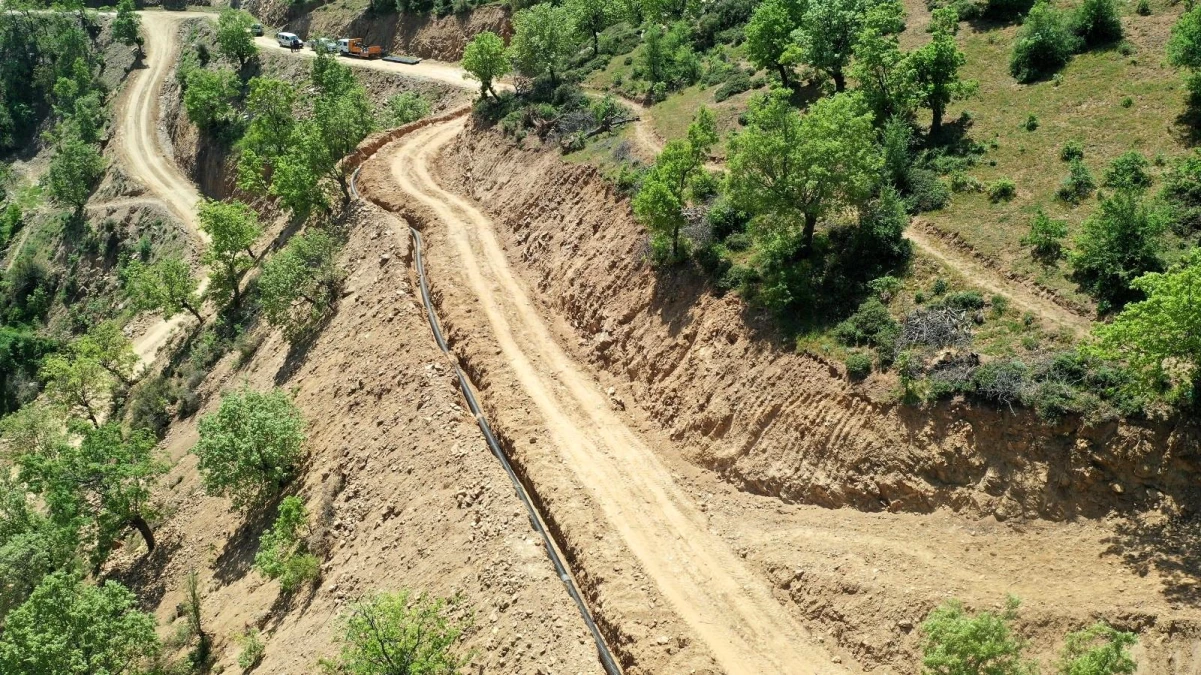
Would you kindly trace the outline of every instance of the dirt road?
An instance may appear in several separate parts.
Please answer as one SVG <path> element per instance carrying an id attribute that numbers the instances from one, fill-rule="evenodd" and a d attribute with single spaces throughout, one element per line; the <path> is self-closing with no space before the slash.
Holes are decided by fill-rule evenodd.
<path id="1" fill-rule="evenodd" d="M 131 74 L 117 108 L 116 118 L 120 121 L 117 136 L 119 150 L 129 173 L 145 185 L 153 196 L 164 203 L 197 242 L 206 243 L 208 236 L 196 227 L 194 212 L 200 197 L 198 190 L 177 168 L 159 140 L 159 124 L 158 106 L 163 83 L 173 65 L 177 49 L 176 40 L 179 22 L 194 16 L 182 13 L 142 12 L 145 47 L 144 68 Z M 160 321 L 150 326 L 144 334 L 134 340 L 134 349 L 144 367 L 151 363 L 174 329 L 189 319 L 183 313 L 168 320 Z M 207 285 L 207 279 L 202 279 L 200 291 Z"/>
<path id="2" fill-rule="evenodd" d="M 464 200 L 440 188 L 428 172 L 431 158 L 463 128 L 463 119 L 429 127 L 402 139 L 391 157 L 394 179 L 404 192 L 429 208 L 447 227 L 465 273 L 506 357 L 545 421 L 557 449 L 583 485 L 588 486 L 614 531 L 618 532 L 678 614 L 706 644 L 722 668 L 730 675 L 772 673 L 846 673 L 774 599 L 770 590 L 725 543 L 708 531 L 705 520 L 656 454 L 613 411 L 593 380 L 561 349 L 512 270 L 488 219 Z"/>

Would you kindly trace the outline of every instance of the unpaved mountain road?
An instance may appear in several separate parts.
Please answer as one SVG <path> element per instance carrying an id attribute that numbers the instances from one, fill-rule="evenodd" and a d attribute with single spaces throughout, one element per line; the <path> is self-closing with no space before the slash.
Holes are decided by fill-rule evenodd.
<path id="1" fill-rule="evenodd" d="M 560 347 L 512 270 L 488 219 L 466 201 L 438 186 L 428 169 L 434 155 L 463 129 L 464 119 L 431 126 L 400 140 L 390 158 L 393 177 L 402 191 L 430 209 L 447 229 L 464 271 L 506 359 L 544 419 L 554 445 L 582 484 L 588 486 L 611 526 L 627 544 L 658 589 L 706 646 L 725 672 L 731 675 L 788 674 L 830 674 L 847 672 L 776 601 L 769 586 L 752 573 L 732 549 L 708 530 L 705 518 L 677 485 L 665 464 L 614 411 L 593 380 Z"/>
<path id="2" fill-rule="evenodd" d="M 115 117 L 120 121 L 117 133 L 117 146 L 130 175 L 145 185 L 149 192 L 166 206 L 184 227 L 189 236 L 201 243 L 207 243 L 209 237 L 197 228 L 194 213 L 200 198 L 199 191 L 175 165 L 160 139 L 159 101 L 163 84 L 176 59 L 178 30 L 180 21 L 200 15 L 186 13 L 142 12 L 144 51 L 143 68 L 131 74 L 118 103 Z M 134 348 L 143 369 L 152 362 L 175 328 L 190 319 L 182 313 L 169 319 L 156 322 L 134 341 Z M 208 280 L 204 277 L 199 290 L 203 292 Z"/>

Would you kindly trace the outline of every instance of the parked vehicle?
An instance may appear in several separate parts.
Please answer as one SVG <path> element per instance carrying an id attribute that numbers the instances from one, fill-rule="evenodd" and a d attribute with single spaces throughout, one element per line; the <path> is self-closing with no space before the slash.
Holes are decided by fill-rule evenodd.
<path id="1" fill-rule="evenodd" d="M 292 49 L 298 49 L 304 47 L 304 42 L 295 34 L 287 32 L 277 33 L 277 41 L 280 47 Z"/>
<path id="2" fill-rule="evenodd" d="M 251 35 L 256 37 L 264 35 L 264 29 L 261 23 L 255 23 L 250 26 L 249 31 Z"/>
<path id="3" fill-rule="evenodd" d="M 327 38 L 313 38 L 309 40 L 308 44 L 310 48 L 317 52 L 332 53 L 339 51 L 338 45 L 334 40 Z"/>
<path id="4" fill-rule="evenodd" d="M 367 46 L 362 38 L 343 38 L 338 40 L 338 50 L 341 55 L 367 59 L 379 58 L 383 55 L 382 48 L 377 45 Z"/>

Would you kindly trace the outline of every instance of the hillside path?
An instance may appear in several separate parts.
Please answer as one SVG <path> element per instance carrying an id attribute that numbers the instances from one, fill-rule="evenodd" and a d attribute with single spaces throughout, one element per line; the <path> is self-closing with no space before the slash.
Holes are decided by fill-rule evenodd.
<path id="1" fill-rule="evenodd" d="M 561 348 L 520 281 L 516 278 L 490 220 L 464 199 L 440 187 L 431 174 L 431 161 L 466 125 L 462 118 L 422 129 L 398 141 L 390 156 L 392 176 L 401 191 L 427 207 L 446 228 L 468 283 L 475 294 L 505 358 L 544 421 L 554 445 L 578 479 L 592 493 L 612 529 L 621 536 L 651 579 L 729 675 L 792 674 L 832 675 L 846 672 L 773 597 L 768 585 L 754 574 L 730 547 L 708 529 L 706 521 L 657 454 L 612 409 L 592 377 Z"/>

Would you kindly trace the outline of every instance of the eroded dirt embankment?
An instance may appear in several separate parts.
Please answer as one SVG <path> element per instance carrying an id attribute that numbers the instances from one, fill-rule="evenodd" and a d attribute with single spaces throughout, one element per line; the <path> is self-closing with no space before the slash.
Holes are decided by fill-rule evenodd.
<path id="1" fill-rule="evenodd" d="M 520 271 L 548 305 L 568 318 L 578 335 L 575 354 L 627 382 L 630 396 L 680 443 L 690 460 L 715 470 L 743 489 L 798 502 L 863 509 L 926 512 L 940 506 L 1003 518 L 1023 516 L 1060 520 L 1079 515 L 1093 517 L 1138 506 L 1189 501 L 1201 439 L 1195 426 L 1109 423 L 1089 428 L 1074 420 L 1050 427 L 1028 412 L 1000 410 L 959 402 L 922 408 L 873 402 L 849 385 L 837 365 L 796 353 L 773 332 L 769 319 L 748 308 L 733 294 L 717 297 L 691 272 L 656 272 L 644 262 L 645 239 L 626 202 L 590 167 L 564 164 L 555 154 L 518 149 L 494 132 L 477 129 L 457 139 L 442 164 L 445 183 L 476 199 L 496 221 L 511 255 L 521 258 Z"/>

